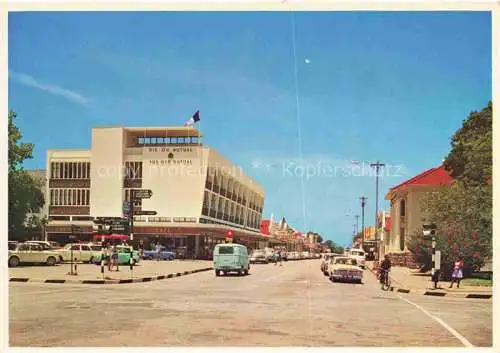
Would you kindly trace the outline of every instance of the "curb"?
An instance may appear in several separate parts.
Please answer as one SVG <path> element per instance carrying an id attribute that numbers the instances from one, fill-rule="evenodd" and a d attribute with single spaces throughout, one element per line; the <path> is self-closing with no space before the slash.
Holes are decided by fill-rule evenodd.
<path id="1" fill-rule="evenodd" d="M 416 294 L 420 294 L 425 296 L 442 297 L 446 296 L 455 298 L 478 299 L 490 299 L 493 297 L 492 293 L 479 293 L 461 292 L 463 293 L 457 292 L 448 292 L 438 291 L 427 289 L 411 289 L 400 287 L 395 287 L 391 286 L 390 291 L 395 291 L 399 293 L 411 294 L 410 293 Z M 371 268 L 367 266 L 366 268 L 370 270 L 376 276 L 376 272 Z"/>
<path id="2" fill-rule="evenodd" d="M 63 283 L 74 284 L 120 284 L 141 283 L 173 278 L 201 272 L 213 270 L 213 267 L 204 268 L 168 274 L 164 275 L 142 277 L 138 278 L 122 279 L 107 279 L 85 280 L 77 280 L 55 279 L 45 279 L 45 280 L 25 278 L 10 278 L 8 282 L 31 283 L 52 283 L 63 284 Z"/>

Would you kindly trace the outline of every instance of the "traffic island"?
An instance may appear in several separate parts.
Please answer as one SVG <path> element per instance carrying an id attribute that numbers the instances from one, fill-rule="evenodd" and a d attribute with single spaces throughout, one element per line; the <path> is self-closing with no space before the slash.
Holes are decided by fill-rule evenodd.
<path id="1" fill-rule="evenodd" d="M 205 261 L 143 261 L 138 265 L 133 267 L 132 272 L 128 266 L 120 266 L 120 271 L 109 271 L 106 266 L 105 273 L 101 273 L 101 266 L 97 266 L 92 264 L 80 264 L 79 267 L 78 275 L 68 275 L 64 264 L 62 265 L 49 267 L 45 266 L 37 266 L 14 268 L 9 269 L 9 282 L 32 283 L 56 283 L 79 284 L 115 284 L 140 283 L 166 279 L 212 270 L 211 262 Z"/>

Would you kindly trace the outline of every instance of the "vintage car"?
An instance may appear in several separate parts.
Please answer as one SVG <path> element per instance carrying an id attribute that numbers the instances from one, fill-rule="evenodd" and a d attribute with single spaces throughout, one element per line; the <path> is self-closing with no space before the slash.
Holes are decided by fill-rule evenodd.
<path id="1" fill-rule="evenodd" d="M 363 275 L 363 271 L 359 267 L 357 260 L 355 258 L 343 256 L 332 258 L 328 266 L 328 273 L 329 277 L 333 282 L 340 281 L 350 281 L 355 282 L 362 283 Z"/>
<path id="2" fill-rule="evenodd" d="M 118 245 L 120 246 L 116 246 L 116 247 L 118 251 L 118 261 L 120 265 L 129 265 L 130 263 L 130 255 L 131 253 L 130 246 L 126 245 Z M 136 265 L 139 261 L 140 259 L 139 252 L 134 250 L 132 254 L 132 261 L 133 265 Z M 93 257 L 93 261 L 96 265 L 100 265 L 102 256 L 102 251 L 101 251 Z"/>
<path id="3" fill-rule="evenodd" d="M 321 264 L 320 267 L 321 270 L 325 276 L 328 276 L 328 267 L 331 259 L 335 258 L 336 257 L 342 256 L 343 255 L 332 253 L 327 253 L 323 255 L 323 259 Z"/>
<path id="4" fill-rule="evenodd" d="M 348 256 L 356 259 L 359 267 L 363 268 L 364 270 L 365 266 L 365 260 L 366 262 L 365 256 L 365 252 L 361 249 L 349 249 L 347 253 L 345 254 Z"/>
<path id="5" fill-rule="evenodd" d="M 50 241 L 41 241 L 31 240 L 29 241 L 24 242 L 27 243 L 33 243 L 38 244 L 42 246 L 44 250 L 53 250 L 61 248 L 61 247 L 58 243 Z"/>
<path id="6" fill-rule="evenodd" d="M 164 247 L 162 246 L 160 250 L 159 254 L 157 254 L 156 249 L 148 250 L 144 250 L 143 253 L 143 259 L 153 260 L 154 259 L 164 260 L 171 261 L 175 259 L 175 254 L 173 251 L 169 251 Z"/>
<path id="7" fill-rule="evenodd" d="M 267 264 L 269 261 L 266 255 L 265 251 L 261 250 L 255 250 L 253 251 L 252 251 L 249 257 L 250 264 L 251 263 L 253 264 L 258 263 L 263 263 Z"/>
<path id="8" fill-rule="evenodd" d="M 95 258 L 101 254 L 102 249 L 102 245 L 92 244 L 68 244 L 62 248 L 55 250 L 59 255 L 58 259 L 62 262 L 67 261 L 71 261 L 72 256 L 74 261 L 79 262 L 83 262 L 92 263 Z"/>
<path id="9" fill-rule="evenodd" d="M 218 278 L 221 273 L 225 275 L 231 272 L 235 272 L 239 275 L 248 275 L 250 267 L 250 263 L 246 246 L 239 244 L 217 244 L 214 249 L 213 258 L 215 273 Z"/>
<path id="10" fill-rule="evenodd" d="M 52 266 L 58 263 L 58 254 L 56 251 L 44 250 L 42 246 L 38 244 L 32 243 L 19 243 L 14 250 L 8 250 L 8 263 L 9 267 L 15 267 L 21 264 L 34 264 L 43 263 Z"/>

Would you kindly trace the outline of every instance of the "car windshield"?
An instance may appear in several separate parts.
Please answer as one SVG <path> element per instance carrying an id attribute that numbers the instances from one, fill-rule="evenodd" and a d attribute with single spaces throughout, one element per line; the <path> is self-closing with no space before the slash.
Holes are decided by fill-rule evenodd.
<path id="1" fill-rule="evenodd" d="M 8 250 L 15 250 L 17 246 L 17 244 L 15 243 L 9 243 L 8 246 Z"/>
<path id="2" fill-rule="evenodd" d="M 223 247 L 219 247 L 219 254 L 233 254 L 234 252 L 234 248 L 230 246 L 221 246 Z"/>
<path id="3" fill-rule="evenodd" d="M 355 259 L 343 258 L 337 258 L 335 261 L 336 264 L 353 265 L 357 265 L 357 261 Z"/>

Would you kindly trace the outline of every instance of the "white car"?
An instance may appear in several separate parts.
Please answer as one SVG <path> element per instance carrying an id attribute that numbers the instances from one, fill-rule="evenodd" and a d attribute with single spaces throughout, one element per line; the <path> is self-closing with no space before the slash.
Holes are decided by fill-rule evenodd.
<path id="1" fill-rule="evenodd" d="M 352 258 L 356 259 L 357 261 L 358 266 L 364 269 L 365 269 L 365 252 L 361 249 L 350 249 L 347 255 Z"/>
<path id="2" fill-rule="evenodd" d="M 96 258 L 101 255 L 102 249 L 102 245 L 86 244 L 68 244 L 61 249 L 57 250 L 59 257 L 60 262 L 67 261 L 71 261 L 71 257 L 73 257 L 73 260 L 77 262 L 85 262 L 92 263 L 94 258 Z"/>
<path id="3" fill-rule="evenodd" d="M 21 243 L 13 250 L 8 250 L 8 263 L 9 267 L 15 267 L 21 264 L 27 264 L 44 263 L 50 266 L 52 266 L 58 263 L 58 254 L 56 251 L 44 250 L 40 244 L 30 243 Z"/>
<path id="4" fill-rule="evenodd" d="M 351 257 L 340 256 L 331 259 L 328 267 L 328 273 L 330 280 L 334 282 L 341 281 L 351 281 L 355 282 L 362 283 L 363 277 L 363 271 L 359 269 L 359 264 L 355 258 Z"/>
<path id="5" fill-rule="evenodd" d="M 42 246 L 44 250 L 53 250 L 59 248 L 60 248 L 59 244 L 55 242 L 43 241 L 37 241 L 29 240 L 31 241 L 27 241 L 24 243 L 29 243 L 38 244 Z"/>
<path id="6" fill-rule="evenodd" d="M 269 261 L 264 250 L 256 250 L 252 251 L 249 257 L 249 260 L 251 264 L 259 263 L 263 263 L 267 264 Z"/>
<path id="7" fill-rule="evenodd" d="M 322 264 L 321 262 L 320 268 L 324 275 L 327 276 L 328 274 L 328 267 L 330 263 L 330 260 L 336 257 L 342 256 L 341 254 L 329 253 L 328 253 L 323 256 Z"/>

